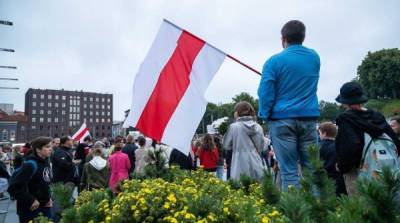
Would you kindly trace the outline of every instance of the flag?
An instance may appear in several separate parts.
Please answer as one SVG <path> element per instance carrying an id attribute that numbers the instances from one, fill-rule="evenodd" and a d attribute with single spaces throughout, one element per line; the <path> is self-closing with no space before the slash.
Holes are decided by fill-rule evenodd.
<path id="1" fill-rule="evenodd" d="M 190 33 L 177 27 L 169 22 L 164 20 L 152 45 L 135 78 L 133 88 L 132 103 L 130 111 L 124 124 L 125 128 L 132 126 L 136 128 L 145 135 L 175 148 L 181 151 L 185 154 L 188 154 L 192 138 L 200 121 L 206 109 L 207 102 L 205 98 L 205 92 L 214 76 L 227 55 Z"/>
<path id="2" fill-rule="evenodd" d="M 89 130 L 86 125 L 86 123 L 83 123 L 79 130 L 72 136 L 73 139 L 80 142 L 84 142 L 83 141 L 86 136 L 90 136 L 90 134 Z"/>

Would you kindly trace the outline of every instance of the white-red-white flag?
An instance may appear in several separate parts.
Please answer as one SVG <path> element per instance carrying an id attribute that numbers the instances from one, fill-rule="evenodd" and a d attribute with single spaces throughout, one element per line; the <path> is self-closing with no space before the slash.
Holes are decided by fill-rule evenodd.
<path id="1" fill-rule="evenodd" d="M 131 126 L 136 127 L 145 135 L 166 144 L 178 149 L 188 155 L 192 138 L 201 119 L 204 114 L 206 108 L 207 102 L 204 95 L 211 81 L 225 59 L 226 55 L 204 41 L 164 20 L 150 49 L 135 78 L 133 88 L 132 105 L 128 116 L 124 124 L 125 128 Z"/>
<path id="2" fill-rule="evenodd" d="M 84 142 L 83 141 L 86 136 L 90 136 L 90 133 L 88 128 L 87 127 L 86 123 L 83 123 L 79 130 L 72 136 L 73 139 L 80 142 Z"/>

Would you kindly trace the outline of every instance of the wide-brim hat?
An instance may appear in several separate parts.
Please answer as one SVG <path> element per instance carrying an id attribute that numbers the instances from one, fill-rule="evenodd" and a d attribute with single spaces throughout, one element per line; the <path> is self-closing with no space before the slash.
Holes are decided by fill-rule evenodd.
<path id="1" fill-rule="evenodd" d="M 362 87 L 357 83 L 355 82 L 348 82 L 343 85 L 340 89 L 340 94 L 337 96 L 336 101 L 342 104 L 346 104 L 350 105 L 357 104 L 362 104 L 367 102 L 368 98 L 363 91 Z"/>

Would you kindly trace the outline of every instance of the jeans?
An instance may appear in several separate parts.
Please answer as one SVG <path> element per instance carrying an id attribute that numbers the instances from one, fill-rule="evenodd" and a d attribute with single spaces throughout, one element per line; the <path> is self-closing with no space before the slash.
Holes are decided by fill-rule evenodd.
<path id="1" fill-rule="evenodd" d="M 279 166 L 281 177 L 281 183 L 282 191 L 287 191 L 289 185 L 299 188 L 300 186 L 300 177 L 301 173 L 298 167 L 299 162 L 302 168 L 310 166 L 308 153 L 307 149 L 310 145 L 318 143 L 317 122 L 316 120 L 286 119 L 282 119 L 280 120 L 274 120 L 268 122 L 272 144 Z"/>
<path id="2" fill-rule="evenodd" d="M 222 180 L 223 180 L 224 170 L 224 166 L 217 166 L 216 174 L 217 178 L 221 179 Z"/>

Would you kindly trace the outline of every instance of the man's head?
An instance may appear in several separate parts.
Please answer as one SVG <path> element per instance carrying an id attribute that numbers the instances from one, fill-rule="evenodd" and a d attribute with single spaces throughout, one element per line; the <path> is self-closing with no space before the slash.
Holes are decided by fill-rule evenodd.
<path id="1" fill-rule="evenodd" d="M 64 137 L 61 137 L 60 141 L 60 145 L 64 147 L 71 148 L 72 148 L 73 144 L 73 141 L 71 137 L 67 136 L 62 136 Z"/>
<path id="2" fill-rule="evenodd" d="M 297 20 L 291 20 L 284 25 L 281 30 L 281 36 L 282 44 L 283 48 L 287 48 L 289 45 L 296 44 L 302 44 L 305 38 L 306 27 L 305 26 L 301 21 Z"/>
<path id="3" fill-rule="evenodd" d="M 134 139 L 132 135 L 128 135 L 126 138 L 126 142 L 129 143 L 133 143 Z"/>
<path id="4" fill-rule="evenodd" d="M 362 109 L 362 104 L 366 103 L 368 101 L 368 97 L 365 94 L 361 86 L 361 85 L 356 82 L 346 82 L 340 89 L 340 93 L 337 97 L 336 100 L 337 102 L 342 104 L 348 109 L 358 110 Z"/>
<path id="5" fill-rule="evenodd" d="M 398 135 L 400 135 L 400 116 L 395 117 L 391 118 L 390 125 L 394 132 Z"/>
<path id="6" fill-rule="evenodd" d="M 326 139 L 335 139 L 335 138 L 337 134 L 337 130 L 336 125 L 331 122 L 323 122 L 325 123 L 321 123 L 318 128 L 321 140 Z"/>
<path id="7" fill-rule="evenodd" d="M 53 148 L 55 148 L 59 147 L 60 143 L 60 138 L 57 137 L 53 139 L 53 143 L 51 144 L 53 144 Z"/>
<path id="8" fill-rule="evenodd" d="M 83 141 L 85 144 L 89 144 L 91 141 L 92 140 L 90 136 L 86 136 Z"/>

